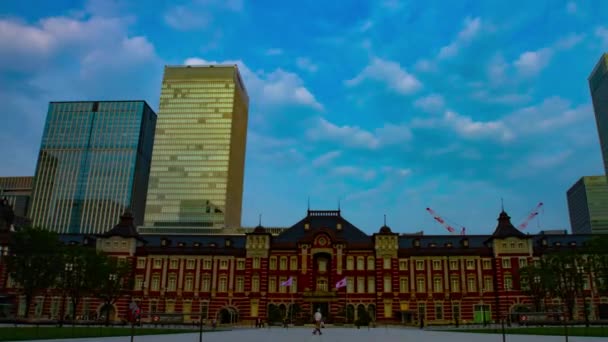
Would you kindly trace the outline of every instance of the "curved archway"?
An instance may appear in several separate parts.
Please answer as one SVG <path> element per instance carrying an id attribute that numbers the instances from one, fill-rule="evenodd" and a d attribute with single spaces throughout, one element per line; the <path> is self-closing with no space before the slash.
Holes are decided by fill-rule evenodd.
<path id="1" fill-rule="evenodd" d="M 238 310 L 236 307 L 232 306 L 225 306 L 218 310 L 218 311 L 216 315 L 217 319 L 217 321 L 221 324 L 233 324 L 239 321 L 239 315 Z"/>
<path id="2" fill-rule="evenodd" d="M 368 307 L 368 311 L 371 321 L 375 321 L 376 319 L 376 308 L 374 304 L 369 304 Z"/>
<path id="3" fill-rule="evenodd" d="M 285 304 L 280 304 L 278 308 L 280 313 L 281 321 L 286 317 L 287 313 L 287 308 Z"/>
<path id="4" fill-rule="evenodd" d="M 346 319 L 348 323 L 350 323 L 354 321 L 355 313 L 355 308 L 353 304 L 348 304 L 346 310 Z"/>

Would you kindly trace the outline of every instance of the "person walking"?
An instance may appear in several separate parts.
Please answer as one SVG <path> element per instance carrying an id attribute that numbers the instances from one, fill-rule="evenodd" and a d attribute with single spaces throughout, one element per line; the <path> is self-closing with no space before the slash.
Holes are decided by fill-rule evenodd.
<path id="1" fill-rule="evenodd" d="M 320 308 L 318 308 L 316 313 L 314 315 L 315 324 L 315 328 L 313 331 L 313 335 L 316 335 L 318 331 L 319 336 L 320 335 L 322 335 L 321 329 L 322 315 L 320 311 Z"/>

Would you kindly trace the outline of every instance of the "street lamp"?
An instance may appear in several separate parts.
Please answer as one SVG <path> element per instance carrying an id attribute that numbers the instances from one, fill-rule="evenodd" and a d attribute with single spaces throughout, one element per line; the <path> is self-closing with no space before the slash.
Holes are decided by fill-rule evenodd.
<path id="1" fill-rule="evenodd" d="M 65 274 L 64 281 L 65 281 L 64 286 L 62 305 L 61 316 L 59 321 L 60 323 L 60 328 L 63 324 L 63 323 L 65 316 L 65 304 L 67 297 L 67 291 L 69 291 L 70 281 L 70 274 L 73 270 L 74 266 L 74 264 L 70 262 L 69 262 L 65 264 L 64 271 L 65 271 L 64 276 Z"/>
<path id="2" fill-rule="evenodd" d="M 486 325 L 485 306 L 484 301 L 484 294 L 485 290 L 482 286 L 481 291 L 481 300 L 482 318 L 482 323 L 485 328 Z"/>

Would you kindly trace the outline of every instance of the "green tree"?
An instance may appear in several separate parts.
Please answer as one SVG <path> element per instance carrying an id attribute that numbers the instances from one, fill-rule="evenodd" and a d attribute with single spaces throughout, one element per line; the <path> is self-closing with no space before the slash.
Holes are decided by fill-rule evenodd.
<path id="1" fill-rule="evenodd" d="M 29 311 L 33 297 L 39 292 L 55 286 L 62 270 L 62 249 L 57 234 L 50 231 L 37 228 L 26 228 L 12 234 L 12 252 L 8 259 L 8 269 L 11 277 L 19 287 L 20 290 L 25 297 L 25 307 L 26 317 L 29 317 Z"/>
<path id="2" fill-rule="evenodd" d="M 542 309 L 542 305 L 544 300 L 550 293 L 556 279 L 553 275 L 546 260 L 542 259 L 535 263 L 519 269 L 519 276 L 521 280 L 522 288 L 522 292 L 528 295 L 532 298 L 535 312 L 540 312 Z"/>
<path id="3" fill-rule="evenodd" d="M 97 252 L 94 248 L 85 247 L 80 245 L 66 246 L 64 249 L 63 258 L 64 270 L 62 278 L 61 285 L 65 295 L 69 296 L 70 301 L 71 310 L 74 315 L 77 308 L 83 297 L 90 295 L 95 294 L 95 291 L 104 280 L 101 272 L 108 261 L 106 256 Z"/>
<path id="4" fill-rule="evenodd" d="M 101 311 L 105 314 L 106 321 L 106 325 L 109 325 L 111 311 L 114 303 L 124 294 L 131 290 L 133 283 L 131 266 L 126 262 L 109 256 L 102 264 L 99 270 L 99 277 L 100 281 L 97 287 L 96 293 L 98 298 L 102 300 L 104 304 Z"/>
<path id="5" fill-rule="evenodd" d="M 587 254 L 587 258 L 590 271 L 593 276 L 593 280 L 599 292 L 608 292 L 608 236 L 604 235 L 599 236 L 594 236 L 588 243 L 585 249 L 585 253 Z"/>
<path id="6" fill-rule="evenodd" d="M 555 297 L 560 299 L 565 306 L 568 319 L 572 320 L 576 300 L 583 291 L 584 282 L 582 274 L 588 272 L 587 263 L 580 253 L 572 251 L 554 253 L 547 256 L 547 268 L 553 275 L 553 281 L 550 285 L 551 290 L 550 293 Z"/>

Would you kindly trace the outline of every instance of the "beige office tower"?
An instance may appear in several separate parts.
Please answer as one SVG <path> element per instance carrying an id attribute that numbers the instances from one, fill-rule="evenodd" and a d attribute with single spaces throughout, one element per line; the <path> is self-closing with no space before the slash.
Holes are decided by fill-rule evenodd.
<path id="1" fill-rule="evenodd" d="M 240 227 L 241 217 L 248 110 L 248 95 L 236 65 L 209 65 L 205 66 L 166 66 L 164 73 L 152 159 L 144 225 L 139 231 L 143 233 L 175 233 L 190 234 L 228 231 Z"/>

